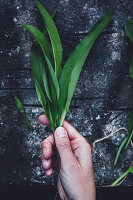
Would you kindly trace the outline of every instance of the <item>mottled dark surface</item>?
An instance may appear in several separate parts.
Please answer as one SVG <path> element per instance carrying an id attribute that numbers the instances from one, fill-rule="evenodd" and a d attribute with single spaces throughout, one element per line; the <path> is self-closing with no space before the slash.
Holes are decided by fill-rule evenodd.
<path id="1" fill-rule="evenodd" d="M 123 126 L 127 127 L 129 114 L 133 107 L 133 82 L 129 76 L 129 66 L 133 52 L 133 47 L 125 35 L 124 30 L 124 25 L 128 17 L 132 17 L 133 4 L 131 0 L 126 1 L 88 0 L 46 0 L 42 1 L 43 5 L 51 14 L 56 8 L 58 11 L 55 21 L 60 34 L 63 46 L 63 64 L 76 45 L 86 34 L 103 14 L 107 12 L 111 7 L 115 5 L 115 12 L 113 20 L 96 41 L 88 57 L 80 77 L 71 105 L 69 114 L 67 115 L 67 119 L 91 144 L 97 139 L 105 136 Z M 4 1 L 0 0 L 0 16 L 1 20 L 0 33 L 0 106 L 0 185 L 15 184 L 55 184 L 57 176 L 56 170 L 51 178 L 47 178 L 44 174 L 40 160 L 41 150 L 40 145 L 43 139 L 50 134 L 50 129 L 39 124 L 37 119 L 39 115 L 44 112 L 37 98 L 34 88 L 34 84 L 30 69 L 29 58 L 30 50 L 33 39 L 31 35 L 19 25 L 22 24 L 29 24 L 34 25 L 41 29 L 43 24 L 39 14 L 32 0 L 16 0 Z M 129 166 L 133 158 L 131 146 L 121 154 L 117 166 L 113 168 L 113 162 L 119 146 L 126 135 L 125 131 L 121 131 L 114 136 L 107 140 L 98 144 L 93 154 L 96 185 L 102 185 L 111 183 L 125 171 Z M 17 109 L 14 102 L 14 94 L 18 95 L 24 103 L 26 112 L 29 119 L 35 130 L 32 133 L 28 128 L 23 118 Z M 133 176 L 130 174 L 122 184 L 126 186 L 133 186 Z"/>

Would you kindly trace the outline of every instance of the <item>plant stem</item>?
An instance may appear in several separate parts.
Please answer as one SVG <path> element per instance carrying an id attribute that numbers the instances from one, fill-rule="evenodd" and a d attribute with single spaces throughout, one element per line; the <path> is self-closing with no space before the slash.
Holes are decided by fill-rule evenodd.
<path id="1" fill-rule="evenodd" d="M 66 111 L 65 109 L 62 113 L 61 117 L 59 121 L 59 126 L 62 126 L 64 120 L 66 115 Z"/>

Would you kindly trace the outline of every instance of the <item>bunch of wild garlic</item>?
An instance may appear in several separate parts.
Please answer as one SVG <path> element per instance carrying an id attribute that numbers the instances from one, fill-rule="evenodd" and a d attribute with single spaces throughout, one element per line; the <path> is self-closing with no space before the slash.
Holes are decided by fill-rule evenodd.
<path id="1" fill-rule="evenodd" d="M 30 58 L 31 64 L 31 68 L 35 83 L 36 92 L 47 117 L 49 119 L 52 131 L 54 131 L 58 126 L 62 126 L 62 124 L 68 111 L 69 111 L 69 107 L 81 71 L 87 57 L 96 39 L 104 29 L 109 23 L 111 21 L 113 13 L 113 8 L 106 14 L 102 17 L 94 27 L 80 43 L 76 47 L 70 55 L 65 64 L 63 68 L 61 67 L 62 59 L 62 47 L 60 38 L 56 27 L 54 23 L 53 19 L 55 12 L 52 17 L 48 13 L 44 7 L 36 0 L 34 0 L 36 5 L 39 10 L 45 25 L 45 29 L 42 32 L 36 28 L 30 25 L 22 25 L 34 36 L 35 40 L 32 45 Z"/>

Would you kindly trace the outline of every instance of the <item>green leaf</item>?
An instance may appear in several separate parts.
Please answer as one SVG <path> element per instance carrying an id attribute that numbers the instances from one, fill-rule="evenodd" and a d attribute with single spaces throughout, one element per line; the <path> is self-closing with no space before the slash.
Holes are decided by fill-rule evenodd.
<path id="1" fill-rule="evenodd" d="M 51 65 L 53 64 L 52 59 L 52 55 L 51 57 L 52 53 L 52 49 L 51 46 L 49 42 L 46 38 L 43 33 L 36 28 L 30 25 L 26 25 L 22 24 L 22 26 L 26 28 L 35 38 L 39 44 L 44 54 L 46 61 L 51 63 Z"/>
<path id="2" fill-rule="evenodd" d="M 39 10 L 41 14 L 47 30 L 51 41 L 53 52 L 55 64 L 55 73 L 57 78 L 59 77 L 61 70 L 62 54 L 62 47 L 59 35 L 56 27 L 51 17 L 45 8 L 36 0 L 34 0 L 35 3 Z"/>
<path id="3" fill-rule="evenodd" d="M 128 130 L 129 134 L 130 134 L 133 129 L 133 111 L 132 111 L 129 116 Z"/>
<path id="4" fill-rule="evenodd" d="M 59 85 L 56 77 L 52 66 L 50 60 L 50 52 L 49 43 L 42 33 L 39 30 L 32 26 L 28 25 L 23 25 L 35 38 L 38 42 L 44 54 L 47 64 L 48 68 L 49 80 L 51 88 L 51 98 L 54 104 L 58 100 L 59 96 Z"/>
<path id="5" fill-rule="evenodd" d="M 17 105 L 17 107 L 22 114 L 26 122 L 31 130 L 33 130 L 33 128 L 30 123 L 24 111 L 24 108 L 22 103 L 20 99 L 15 95 L 14 97 L 16 105 Z"/>
<path id="6" fill-rule="evenodd" d="M 122 149 L 126 143 L 129 137 L 128 135 L 123 141 L 120 146 L 116 155 L 115 161 L 114 162 L 114 166 L 116 166 L 118 159 Z"/>
<path id="7" fill-rule="evenodd" d="M 46 38 L 48 39 L 48 33 L 46 27 L 44 27 L 43 31 L 42 31 Z M 55 10 L 53 14 L 51 16 L 52 20 L 54 18 L 57 12 L 57 10 Z M 34 41 L 33 44 L 38 44 L 38 42 L 36 41 Z"/>
<path id="8" fill-rule="evenodd" d="M 22 103 L 20 99 L 15 95 L 14 96 L 15 102 L 18 108 L 21 113 L 24 113 L 24 108 Z"/>
<path id="9" fill-rule="evenodd" d="M 131 166 L 128 170 L 128 172 L 133 173 L 133 166 Z"/>
<path id="10" fill-rule="evenodd" d="M 132 58 L 129 70 L 130 70 L 130 76 L 133 80 L 133 55 Z"/>
<path id="11" fill-rule="evenodd" d="M 133 166 L 131 166 L 128 170 L 121 175 L 117 180 L 113 182 L 111 186 L 114 186 L 118 183 L 129 173 L 133 173 Z"/>
<path id="12" fill-rule="evenodd" d="M 33 128 L 30 123 L 25 113 L 22 113 L 25 120 L 31 130 L 33 131 Z"/>
<path id="13" fill-rule="evenodd" d="M 128 18 L 125 25 L 125 30 L 126 34 L 131 41 L 133 42 L 133 20 L 129 18 Z"/>
<path id="14" fill-rule="evenodd" d="M 47 39 L 48 37 L 48 33 L 46 27 L 44 27 L 43 32 L 43 33 L 46 37 Z M 52 20 L 54 18 L 57 12 L 57 10 L 55 10 L 53 14 L 51 16 Z"/>
<path id="15" fill-rule="evenodd" d="M 63 111 L 65 107 L 67 113 L 73 94 L 75 90 L 78 79 L 83 66 L 92 46 L 97 38 L 104 29 L 109 23 L 111 21 L 114 9 L 111 9 L 108 13 L 104 15 L 94 27 L 87 35 L 76 47 L 69 57 L 65 64 L 60 76 L 59 82 L 60 90 L 59 104 L 61 111 Z"/>
<path id="16" fill-rule="evenodd" d="M 121 175 L 118 179 L 111 184 L 111 185 L 113 188 L 116 184 L 117 186 L 117 182 L 118 183 L 129 173 L 129 169 Z"/>
<path id="17" fill-rule="evenodd" d="M 125 147 L 126 150 L 129 144 L 132 139 L 133 135 L 133 129 L 132 132 L 130 134 L 129 138 Z"/>
<path id="18" fill-rule="evenodd" d="M 39 45 L 33 44 L 31 50 L 30 56 L 30 60 L 31 68 L 33 76 L 37 81 L 40 86 L 40 87 L 43 93 L 45 88 L 45 92 L 50 101 L 51 101 L 49 85 L 48 84 L 48 79 L 46 69 L 47 66 L 46 65 L 45 57 L 44 56 L 41 49 L 40 49 Z"/>
<path id="19" fill-rule="evenodd" d="M 46 105 L 46 97 L 45 97 L 43 92 L 37 80 L 35 78 L 35 86 L 37 95 L 39 100 L 40 100 L 41 104 L 45 111 Z"/>

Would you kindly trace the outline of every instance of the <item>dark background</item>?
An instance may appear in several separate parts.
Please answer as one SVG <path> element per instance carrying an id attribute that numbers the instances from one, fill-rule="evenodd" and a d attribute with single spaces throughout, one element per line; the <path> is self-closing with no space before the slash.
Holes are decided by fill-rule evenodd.
<path id="1" fill-rule="evenodd" d="M 115 5 L 115 13 L 112 21 L 96 41 L 88 57 L 80 77 L 71 105 L 69 114 L 67 115 L 67 119 L 91 144 L 97 139 L 105 136 L 123 126 L 127 127 L 129 114 L 133 107 L 133 82 L 129 75 L 129 67 L 133 51 L 133 46 L 126 36 L 124 30 L 124 25 L 128 17 L 132 17 L 133 4 L 132 0 L 111 1 L 103 0 L 61 0 L 42 0 L 43 6 L 52 14 L 56 8 L 58 11 L 54 20 L 57 26 L 61 39 L 63 47 L 63 65 L 71 52 L 81 39 L 88 33 L 102 15 Z M 0 183 L 2 191 L 13 186 L 19 185 L 29 188 L 29 184 L 37 188 L 45 185 L 48 195 L 48 188 L 55 188 L 57 177 L 57 172 L 55 171 L 53 176 L 49 178 L 44 175 L 40 160 L 41 150 L 40 145 L 44 138 L 51 134 L 50 129 L 39 124 L 37 120 L 38 116 L 44 112 L 38 100 L 35 92 L 33 79 L 31 73 L 29 60 L 30 50 L 33 39 L 29 33 L 20 26 L 20 24 L 28 24 L 33 25 L 41 29 L 43 28 L 43 23 L 39 14 L 32 0 L 16 0 L 4 1 L 0 0 L 0 45 L 0 141 Z M 110 184 L 120 176 L 123 172 L 127 170 L 133 158 L 131 145 L 127 150 L 122 151 L 117 166 L 113 168 L 113 162 L 117 151 L 126 134 L 123 130 L 117 134 L 104 142 L 99 143 L 93 154 L 93 158 L 96 186 Z M 14 100 L 14 93 L 22 100 L 25 107 L 26 114 L 34 128 L 34 132 L 30 131 L 21 115 L 17 109 Z M 133 186 L 133 177 L 131 173 L 121 185 L 126 187 Z"/>

